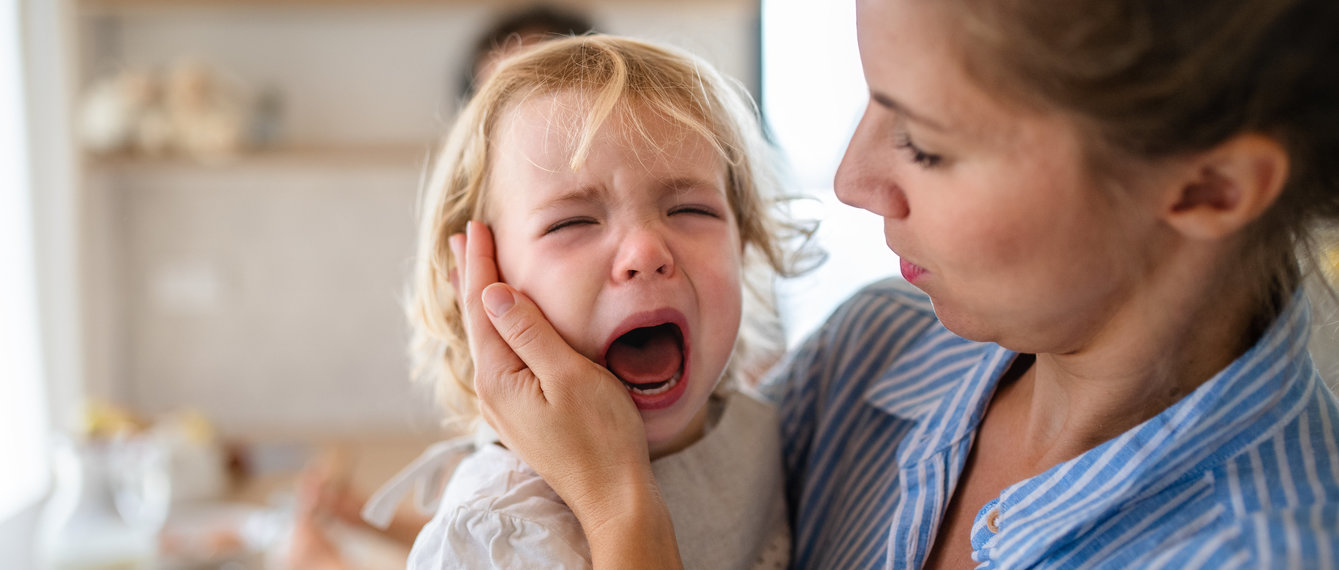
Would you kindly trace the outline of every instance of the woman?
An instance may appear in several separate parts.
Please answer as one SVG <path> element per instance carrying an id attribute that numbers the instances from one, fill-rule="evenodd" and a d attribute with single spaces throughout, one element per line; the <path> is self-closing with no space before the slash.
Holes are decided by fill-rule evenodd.
<path id="1" fill-rule="evenodd" d="M 836 177 L 839 198 L 883 217 L 887 245 L 901 257 L 906 284 L 879 283 L 854 296 L 782 366 L 764 389 L 781 408 L 797 567 L 1292 567 L 1333 566 L 1339 551 L 1339 409 L 1305 352 L 1309 306 L 1298 286 L 1319 227 L 1339 221 L 1339 7 L 1330 0 L 1074 1 L 858 0 L 858 37 L 871 100 Z M 633 408 L 614 379 L 564 346 L 529 300 L 496 281 L 489 241 L 482 235 L 470 239 L 466 307 L 482 363 L 476 382 L 488 421 L 569 502 L 588 534 L 598 566 L 674 567 L 674 539 L 649 474 Z M 571 413 L 594 405 L 604 414 Z"/>

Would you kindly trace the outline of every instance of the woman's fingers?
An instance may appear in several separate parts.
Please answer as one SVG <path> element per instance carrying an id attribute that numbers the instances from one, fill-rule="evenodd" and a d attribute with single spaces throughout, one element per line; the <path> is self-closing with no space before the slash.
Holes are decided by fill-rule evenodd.
<path id="1" fill-rule="evenodd" d="M 668 531 L 649 535 L 671 538 L 667 551 L 675 553 L 669 519 L 651 473 L 642 420 L 625 387 L 610 372 L 573 349 L 550 324 L 538 306 L 519 291 L 499 282 L 492 238 L 486 226 L 471 221 L 465 236 L 451 236 L 450 245 L 458 264 L 453 278 L 459 288 L 475 367 L 475 387 L 483 417 L 507 445 L 541 475 L 567 503 L 596 541 L 612 532 L 651 522 L 663 525 Z M 641 547 L 642 541 L 610 539 L 616 545 Z M 629 509 L 630 505 L 643 505 L 644 509 Z"/>
<path id="2" fill-rule="evenodd" d="M 508 446 L 546 479 L 585 524 L 597 524 L 621 517 L 621 494 L 608 491 L 650 485 L 648 453 L 641 417 L 622 383 L 609 372 L 572 349 L 545 318 L 539 308 L 523 294 L 501 283 L 488 286 L 482 294 L 483 304 L 499 335 L 524 363 L 525 368 L 503 376 L 477 378 L 476 385 L 484 416 Z"/>
<path id="3" fill-rule="evenodd" d="M 487 287 L 482 296 L 490 320 L 503 342 L 523 363 L 523 368 L 510 371 L 511 378 L 481 378 L 477 380 L 479 395 L 486 408 L 494 407 L 493 413 L 501 416 L 494 425 L 501 433 L 508 431 L 505 424 L 515 424 L 514 432 L 532 432 L 531 426 L 546 421 L 560 428 L 569 451 L 597 451 L 602 441 L 608 444 L 615 433 L 627 441 L 623 444 L 638 451 L 633 456 L 645 457 L 646 447 L 641 417 L 622 383 L 603 367 L 596 364 L 570 347 L 544 317 L 539 308 L 522 293 L 500 283 Z M 526 395 L 528 390 L 538 390 L 538 398 L 507 403 L 506 398 Z M 535 386 L 514 386 L 518 379 L 535 379 Z M 517 410 L 503 408 L 508 403 L 517 403 Z M 552 438 L 554 433 L 538 433 L 542 438 Z M 523 408 L 528 415 L 514 415 Z M 585 450 L 577 449 L 583 446 L 592 446 Z"/>
<path id="4" fill-rule="evenodd" d="M 503 283 L 495 283 L 485 288 L 482 294 L 482 303 L 494 329 L 511 353 L 520 359 L 526 376 L 536 378 L 543 401 L 559 412 L 574 412 L 579 407 L 593 407 L 616 412 L 615 419 L 628 423 L 621 428 L 639 434 L 643 427 L 638 413 L 622 383 L 605 368 L 593 362 L 569 346 L 544 316 L 539 308 L 522 293 Z M 512 373 L 519 373 L 522 369 L 514 369 Z"/>
<path id="5" fill-rule="evenodd" d="M 542 314 L 540 309 L 519 292 L 502 283 L 489 285 L 483 292 L 482 299 L 493 327 L 510 349 L 539 380 L 546 393 L 562 388 L 556 384 L 566 378 L 601 372 L 608 373 L 569 346 Z"/>
<path id="6" fill-rule="evenodd" d="M 461 292 L 460 304 L 470 342 L 471 355 L 476 369 L 476 385 L 479 378 L 497 379 L 503 376 L 511 376 L 525 367 L 523 362 L 500 337 L 485 313 L 482 304 L 482 292 L 488 286 L 498 282 L 498 274 L 491 231 L 481 222 L 472 221 L 468 223 L 466 236 L 455 235 L 450 238 L 449 243 L 457 261 L 456 276 Z"/>

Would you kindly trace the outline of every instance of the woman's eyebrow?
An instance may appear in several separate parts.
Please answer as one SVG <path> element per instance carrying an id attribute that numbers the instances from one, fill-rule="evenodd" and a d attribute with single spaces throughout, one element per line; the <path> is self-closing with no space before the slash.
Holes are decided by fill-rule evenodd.
<path id="1" fill-rule="evenodd" d="M 870 90 L 871 99 L 881 106 L 902 116 L 914 122 L 922 124 L 939 131 L 950 131 L 951 129 L 946 125 L 909 110 L 906 106 L 898 102 L 887 95 L 876 91 Z"/>

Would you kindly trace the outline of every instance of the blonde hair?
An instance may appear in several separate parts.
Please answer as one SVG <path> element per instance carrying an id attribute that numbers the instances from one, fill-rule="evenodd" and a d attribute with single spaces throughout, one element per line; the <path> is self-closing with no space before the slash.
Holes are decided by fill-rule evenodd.
<path id="1" fill-rule="evenodd" d="M 421 205 L 418 251 L 407 316 L 413 329 L 412 350 L 415 378 L 433 386 L 451 424 L 464 429 L 479 416 L 473 384 L 474 369 L 455 289 L 448 278 L 456 266 L 447 241 L 451 235 L 464 231 L 467 221 L 485 217 L 492 136 L 504 113 L 535 97 L 558 92 L 573 92 L 585 98 L 586 114 L 571 161 L 572 169 L 580 168 L 601 125 L 616 111 L 630 123 L 632 131 L 656 147 L 639 116 L 652 115 L 705 137 L 724 160 L 727 170 L 727 194 L 745 250 L 743 317 L 738 341 L 724 378 L 729 379 L 739 371 L 761 372 L 785 349 L 771 290 L 774 276 L 795 274 L 791 267 L 802 259 L 784 247 L 791 236 L 807 238 L 813 230 L 782 219 L 779 199 L 771 194 L 779 186 L 770 149 L 763 138 L 750 98 L 706 63 L 691 55 L 638 40 L 602 35 L 588 35 L 544 42 L 501 66 L 464 108 L 431 165 Z"/>

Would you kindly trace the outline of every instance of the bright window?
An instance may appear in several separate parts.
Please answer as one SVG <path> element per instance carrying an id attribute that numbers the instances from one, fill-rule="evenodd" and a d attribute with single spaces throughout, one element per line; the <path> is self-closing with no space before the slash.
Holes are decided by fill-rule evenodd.
<path id="1" fill-rule="evenodd" d="M 843 152 L 868 98 L 856 45 L 854 1 L 829 2 L 814 0 L 764 0 L 762 4 L 762 106 L 771 132 L 781 148 L 802 191 L 815 201 L 801 205 L 798 214 L 822 220 L 816 240 L 828 255 L 828 261 L 816 272 L 783 284 L 782 314 L 792 346 L 824 320 L 834 307 L 861 286 L 883 277 L 899 274 L 897 259 L 883 244 L 881 219 L 873 214 L 841 204 L 832 193 L 832 180 Z"/>
<path id="2" fill-rule="evenodd" d="M 28 167 L 23 90 L 18 0 L 0 0 L 0 459 L 0 518 L 6 517 L 29 504 L 44 492 L 48 483 L 44 446 L 45 406 L 36 288 L 36 271 L 32 216 L 32 188 Z"/>

